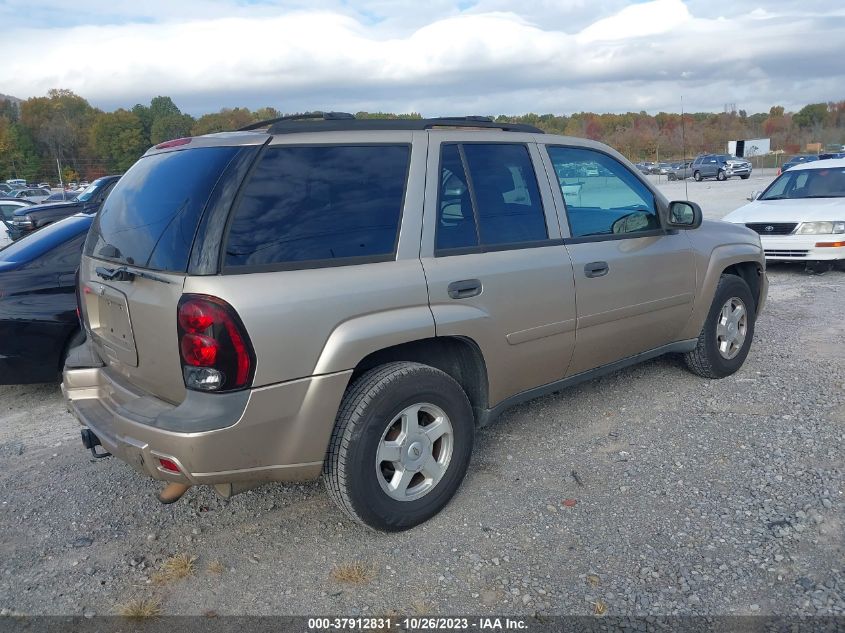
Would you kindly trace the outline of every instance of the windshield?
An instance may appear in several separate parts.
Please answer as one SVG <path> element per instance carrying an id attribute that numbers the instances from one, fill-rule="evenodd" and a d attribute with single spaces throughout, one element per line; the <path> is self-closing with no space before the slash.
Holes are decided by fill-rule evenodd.
<path id="1" fill-rule="evenodd" d="M 798 169 L 785 172 L 772 183 L 758 199 L 762 200 L 817 198 L 838 198 L 845 197 L 845 168 L 840 167 L 824 169 Z"/>
<path id="2" fill-rule="evenodd" d="M 83 202 L 90 200 L 101 187 L 102 185 L 101 181 L 96 181 L 90 185 L 83 191 L 76 196 L 76 200 Z"/>

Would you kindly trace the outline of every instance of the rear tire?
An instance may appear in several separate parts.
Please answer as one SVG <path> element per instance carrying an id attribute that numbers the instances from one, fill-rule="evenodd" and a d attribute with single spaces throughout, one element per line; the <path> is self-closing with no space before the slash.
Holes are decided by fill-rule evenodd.
<path id="1" fill-rule="evenodd" d="M 753 337 L 756 317 L 755 301 L 747 284 L 743 279 L 735 275 L 726 274 L 721 276 L 711 307 L 698 338 L 697 345 L 694 350 L 685 354 L 684 359 L 689 370 L 700 376 L 714 379 L 723 378 L 736 372 L 743 364 L 749 352 Z M 741 308 L 744 313 L 744 320 L 736 311 Z"/>
<path id="2" fill-rule="evenodd" d="M 357 379 L 347 390 L 340 407 L 324 466 L 323 481 L 332 500 L 352 519 L 375 530 L 391 532 L 409 529 L 426 521 L 448 504 L 463 480 L 471 457 L 474 435 L 474 418 L 468 398 L 458 383 L 447 374 L 430 366 L 409 362 L 393 362 L 370 370 Z"/>
<path id="3" fill-rule="evenodd" d="M 702 177 L 699 171 L 695 171 L 693 175 L 693 177 L 695 181 L 700 182 L 702 181 Z"/>

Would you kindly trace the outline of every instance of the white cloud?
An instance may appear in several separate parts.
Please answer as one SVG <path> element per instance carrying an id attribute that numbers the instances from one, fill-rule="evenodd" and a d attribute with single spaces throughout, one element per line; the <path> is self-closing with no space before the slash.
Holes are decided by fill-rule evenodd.
<path id="1" fill-rule="evenodd" d="M 371 0 L 354 3 L 326 0 L 248 5 L 193 0 L 177 3 L 155 0 L 136 6 L 126 0 L 79 0 L 78 16 L 108 16 L 107 20 L 68 28 L 9 27 L 0 46 L 0 92 L 23 97 L 43 94 L 51 87 L 71 88 L 100 107 L 111 109 L 166 94 L 194 115 L 226 106 L 273 105 L 285 111 L 319 109 L 418 111 L 429 114 L 658 110 L 676 110 L 682 93 L 688 109 L 719 109 L 727 101 L 751 111 L 779 103 L 788 107 L 814 101 L 842 98 L 845 9 L 819 10 L 808 0 L 804 14 L 774 0 L 763 10 L 734 1 L 731 16 L 676 0 L 657 0 L 625 6 L 623 0 L 518 3 L 506 0 L 481 0 L 473 4 L 434 0 L 424 5 Z M 0 12 L 13 10 L 22 0 L 7 0 Z"/>

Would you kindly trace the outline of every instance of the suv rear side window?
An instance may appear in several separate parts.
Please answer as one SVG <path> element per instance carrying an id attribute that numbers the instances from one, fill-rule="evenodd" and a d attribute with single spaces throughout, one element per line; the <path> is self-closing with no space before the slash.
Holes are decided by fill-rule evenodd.
<path id="1" fill-rule="evenodd" d="M 437 250 L 521 244 L 544 241 L 549 238 L 538 186 L 528 149 L 524 144 L 495 144 L 469 143 L 465 144 L 443 144 L 441 150 L 440 191 L 436 243 Z"/>
<path id="2" fill-rule="evenodd" d="M 85 245 L 85 254 L 94 257 L 156 270 L 179 272 L 186 271 L 195 232 L 204 208 L 215 185 L 231 159 L 240 151 L 249 151 L 236 147 L 208 147 L 162 153 L 140 158 L 118 182 L 106 200 L 92 227 Z"/>
<path id="3" fill-rule="evenodd" d="M 406 145 L 377 145 L 361 146 L 326 145 L 269 147 L 265 152 L 246 186 L 233 216 L 226 246 L 225 267 L 299 268 L 324 265 L 350 264 L 388 260 L 394 257 L 397 243 L 410 157 L 410 147 Z"/>

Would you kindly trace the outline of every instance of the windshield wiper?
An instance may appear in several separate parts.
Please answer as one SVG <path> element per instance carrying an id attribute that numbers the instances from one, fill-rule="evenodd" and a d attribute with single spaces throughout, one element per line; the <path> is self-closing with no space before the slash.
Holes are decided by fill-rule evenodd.
<path id="1" fill-rule="evenodd" d="M 103 267 L 96 267 L 95 272 L 99 277 L 107 281 L 133 281 L 135 277 L 139 277 L 168 284 L 173 283 L 165 278 L 149 273 L 142 271 L 130 270 L 125 266 L 114 269 L 110 269 Z"/>

